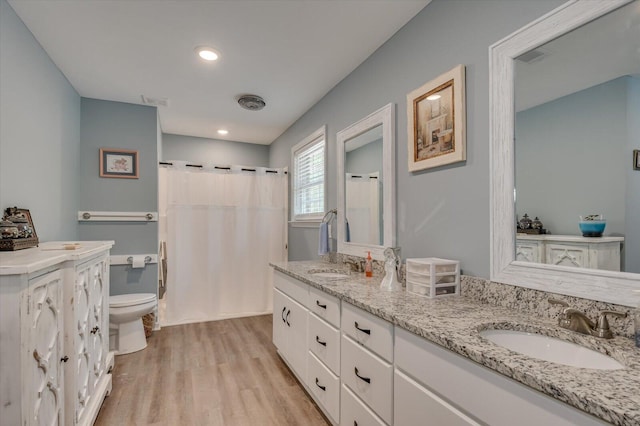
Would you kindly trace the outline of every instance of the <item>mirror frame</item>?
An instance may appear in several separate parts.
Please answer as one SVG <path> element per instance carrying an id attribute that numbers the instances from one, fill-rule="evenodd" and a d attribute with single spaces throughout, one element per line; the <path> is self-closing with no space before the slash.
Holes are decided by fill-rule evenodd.
<path id="1" fill-rule="evenodd" d="M 490 218 L 491 252 L 490 277 L 492 281 L 523 287 L 628 306 L 636 306 L 640 301 L 640 293 L 634 293 L 632 289 L 640 289 L 640 274 L 570 267 L 515 261 L 515 174 L 514 137 L 515 133 L 514 58 L 626 4 L 633 0 L 614 0 L 599 2 L 573 0 L 566 3 L 489 47 L 490 63 L 490 149 L 491 169 Z"/>
<path id="2" fill-rule="evenodd" d="M 366 257 L 366 252 L 370 251 L 373 259 L 384 260 L 384 247 L 395 247 L 396 242 L 395 235 L 395 208 L 396 204 L 395 195 L 395 111 L 394 103 L 390 103 L 337 133 L 337 217 L 338 253 L 362 257 Z M 374 245 L 361 243 L 345 242 L 346 230 L 340 225 L 345 223 L 345 145 L 347 141 L 362 134 L 378 125 L 382 125 L 383 155 L 383 168 L 382 173 L 383 191 L 383 245 Z"/>

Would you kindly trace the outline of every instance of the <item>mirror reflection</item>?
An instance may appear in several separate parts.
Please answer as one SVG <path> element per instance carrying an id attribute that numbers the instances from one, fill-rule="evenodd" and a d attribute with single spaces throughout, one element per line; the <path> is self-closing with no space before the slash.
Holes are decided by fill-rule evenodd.
<path id="1" fill-rule="evenodd" d="M 382 190 L 383 181 L 382 164 L 382 125 L 379 125 L 345 142 L 345 200 L 346 222 L 345 238 L 347 242 L 377 245 L 383 245 Z"/>
<path id="2" fill-rule="evenodd" d="M 515 61 L 515 89 L 516 111 L 515 125 L 516 239 L 516 260 L 575 267 L 640 273 L 640 171 L 633 169 L 633 151 L 640 148 L 640 2 L 635 1 L 520 56 Z M 601 237 L 584 231 L 600 224 L 584 222 L 589 219 L 597 219 L 605 225 Z"/>

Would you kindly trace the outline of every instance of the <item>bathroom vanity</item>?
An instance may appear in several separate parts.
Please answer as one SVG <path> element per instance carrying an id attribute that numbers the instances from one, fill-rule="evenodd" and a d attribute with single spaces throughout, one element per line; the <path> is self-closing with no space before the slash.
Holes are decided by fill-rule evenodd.
<path id="1" fill-rule="evenodd" d="M 0 348 L 0 417 L 4 423 L 14 425 L 92 425 L 104 400 L 111 390 L 111 370 L 114 356 L 109 354 L 108 339 L 109 254 L 114 241 L 84 242 L 66 243 L 59 242 L 41 243 L 39 247 L 8 253 L 0 253 L 0 333 L 2 337 Z"/>
<path id="2" fill-rule="evenodd" d="M 520 261 L 566 266 L 614 271 L 620 271 L 621 267 L 620 255 L 624 237 L 584 237 L 575 235 L 538 235 L 516 234 L 516 255 L 515 260 Z"/>
<path id="3" fill-rule="evenodd" d="M 635 425 L 640 423 L 640 407 L 635 394 L 640 385 L 640 354 L 629 338 L 619 337 L 606 341 L 559 328 L 555 322 L 516 311 L 482 303 L 470 297 L 424 298 L 403 291 L 385 291 L 379 289 L 381 277 L 368 278 L 340 270 L 340 265 L 310 261 L 274 263 L 274 342 L 281 356 L 333 424 L 416 425 L 431 421 L 435 424 L 460 425 L 490 424 L 495 425 L 601 425 L 606 424 Z M 557 337 L 609 354 L 625 366 L 623 370 L 600 370 L 571 367 L 518 354 L 481 338 L 480 330 L 506 328 L 535 332 Z M 323 271 L 344 272 L 345 276 L 324 277 L 316 272 Z"/>

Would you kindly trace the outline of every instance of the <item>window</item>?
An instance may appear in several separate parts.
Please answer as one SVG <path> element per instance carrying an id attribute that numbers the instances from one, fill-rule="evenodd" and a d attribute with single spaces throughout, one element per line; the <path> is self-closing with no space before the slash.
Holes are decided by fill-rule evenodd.
<path id="1" fill-rule="evenodd" d="M 292 222 L 317 222 L 321 220 L 324 214 L 325 206 L 325 137 L 326 127 L 323 126 L 292 148 L 292 195 L 293 199 L 292 204 L 293 208 L 292 217 Z"/>

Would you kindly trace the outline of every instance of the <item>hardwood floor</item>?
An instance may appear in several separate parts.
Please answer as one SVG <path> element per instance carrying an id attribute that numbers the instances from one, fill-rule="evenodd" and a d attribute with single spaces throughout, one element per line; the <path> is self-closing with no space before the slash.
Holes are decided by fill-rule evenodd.
<path id="1" fill-rule="evenodd" d="M 223 425 L 227 426 L 298 425 L 328 425 L 327 421 L 277 354 L 272 342 L 272 315 L 261 316 L 167 327 L 153 333 L 145 350 L 135 353 L 116 357 L 113 375 L 113 389 L 111 395 L 106 398 L 95 424 L 99 426 L 149 425 L 160 426 Z"/>

